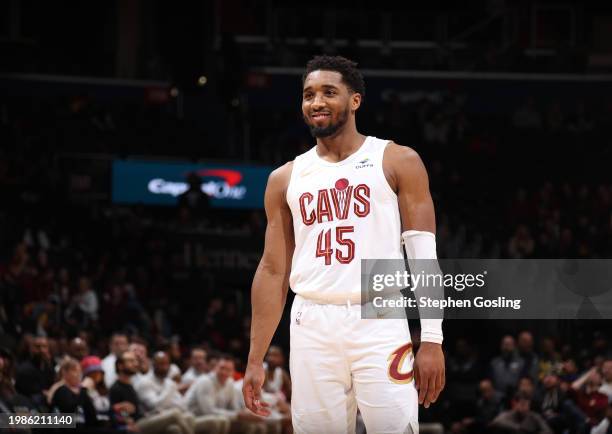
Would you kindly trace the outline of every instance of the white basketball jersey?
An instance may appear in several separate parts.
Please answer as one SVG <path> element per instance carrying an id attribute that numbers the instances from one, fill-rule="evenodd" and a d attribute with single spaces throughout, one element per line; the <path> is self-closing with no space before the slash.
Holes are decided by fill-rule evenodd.
<path id="1" fill-rule="evenodd" d="M 290 277 L 290 286 L 295 293 L 319 303 L 331 304 L 360 303 L 361 259 L 403 259 L 401 243 L 401 226 L 397 195 L 392 190 L 385 177 L 382 164 L 384 151 L 389 141 L 368 136 L 358 151 L 342 161 L 334 163 L 326 161 L 318 156 L 315 147 L 295 159 L 287 192 L 287 200 L 292 213 L 295 239 L 295 246 Z"/>

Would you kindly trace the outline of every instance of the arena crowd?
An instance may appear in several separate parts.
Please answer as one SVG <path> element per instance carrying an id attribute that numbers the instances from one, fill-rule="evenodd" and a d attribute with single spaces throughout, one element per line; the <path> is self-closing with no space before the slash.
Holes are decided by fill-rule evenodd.
<path id="1" fill-rule="evenodd" d="M 152 140 L 151 155 L 164 154 L 173 131 L 182 131 L 185 145 L 171 148 L 187 159 L 199 152 L 200 132 L 162 110 L 117 110 L 96 104 L 84 96 L 52 103 L 1 101 L 0 140 L 9 145 L 0 149 L 0 348 L 0 411 L 77 412 L 79 425 L 101 432 L 120 430 L 147 432 L 290 432 L 291 386 L 287 370 L 287 331 L 278 330 L 277 345 L 268 352 L 266 396 L 273 408 L 273 416 L 265 420 L 246 412 L 239 389 L 249 344 L 249 284 L 254 264 L 242 257 L 221 271 L 206 254 L 194 261 L 194 246 L 184 240 L 197 239 L 206 253 L 216 238 L 237 238 L 244 251 L 261 252 L 266 218 L 261 210 L 233 211 L 200 206 L 196 209 L 181 202 L 174 208 L 123 206 L 81 192 L 95 189 L 106 175 L 91 158 L 101 152 L 115 157 L 143 151 L 143 139 L 129 149 L 120 147 L 142 133 Z M 563 258 L 606 258 L 612 250 L 612 186 L 598 169 L 610 154 L 603 145 L 609 126 L 578 101 L 572 108 L 530 99 L 502 119 L 481 118 L 462 109 L 460 96 L 449 93 L 443 100 L 406 104 L 392 98 L 377 116 L 368 116 L 364 123 L 373 133 L 416 148 L 427 164 L 437 212 L 438 257 Z M 612 350 L 608 324 L 600 321 L 528 321 L 510 324 L 501 321 L 494 324 L 470 323 L 446 325 L 447 387 L 436 405 L 421 411 L 422 431 L 462 433 L 501 432 L 609 433 L 612 416 Z M 253 112 L 253 140 L 262 145 L 253 158 L 259 163 L 276 164 L 309 147 L 312 141 L 295 127 L 279 131 L 277 125 L 297 125 L 298 119 L 282 112 L 270 115 L 279 121 L 266 124 Z M 223 156 L 223 148 L 205 142 L 202 157 Z M 65 155 L 82 150 L 80 166 Z M 418 328 L 413 326 L 413 340 L 418 348 Z M 553 154 L 555 163 L 542 168 Z"/>

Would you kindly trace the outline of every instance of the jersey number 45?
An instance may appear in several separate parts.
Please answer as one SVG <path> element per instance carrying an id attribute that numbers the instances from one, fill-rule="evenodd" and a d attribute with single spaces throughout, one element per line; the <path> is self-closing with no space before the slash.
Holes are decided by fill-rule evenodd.
<path id="1" fill-rule="evenodd" d="M 354 259 L 355 251 L 355 245 L 354 241 L 345 237 L 346 235 L 354 232 L 354 226 L 339 226 L 335 228 L 335 243 L 337 247 L 334 249 L 331 241 L 333 229 L 323 230 L 318 235 L 316 251 L 316 257 L 325 257 L 325 265 L 331 265 L 332 257 L 335 251 L 335 257 L 338 262 L 342 264 L 348 264 Z"/>

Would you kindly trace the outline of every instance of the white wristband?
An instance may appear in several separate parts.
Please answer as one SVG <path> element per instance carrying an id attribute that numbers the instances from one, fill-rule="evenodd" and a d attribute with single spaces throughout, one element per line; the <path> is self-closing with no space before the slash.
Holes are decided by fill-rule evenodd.
<path id="1" fill-rule="evenodd" d="M 442 323 L 443 319 L 420 319 L 421 327 L 421 342 L 431 342 L 433 343 L 442 344 L 443 340 Z"/>
<path id="2" fill-rule="evenodd" d="M 401 235 L 408 259 L 410 260 L 417 259 L 437 259 L 435 235 L 431 232 L 423 231 L 409 230 L 402 233 Z"/>
<path id="3" fill-rule="evenodd" d="M 401 235 L 409 262 L 416 259 L 437 259 L 435 234 L 425 231 L 409 230 L 402 233 Z M 421 342 L 431 342 L 441 344 L 443 340 L 442 323 L 442 319 L 420 319 L 421 327 Z"/>

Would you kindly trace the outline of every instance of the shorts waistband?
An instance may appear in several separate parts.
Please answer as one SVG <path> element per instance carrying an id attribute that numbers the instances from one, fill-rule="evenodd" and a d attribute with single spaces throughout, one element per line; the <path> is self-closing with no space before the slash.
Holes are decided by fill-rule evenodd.
<path id="1" fill-rule="evenodd" d="M 319 297 L 305 296 L 298 294 L 296 294 L 294 299 L 313 304 L 321 305 L 325 305 L 346 306 L 350 308 L 352 306 L 362 306 L 361 298 L 358 294 L 356 297 L 339 297 L 323 296 Z"/>

